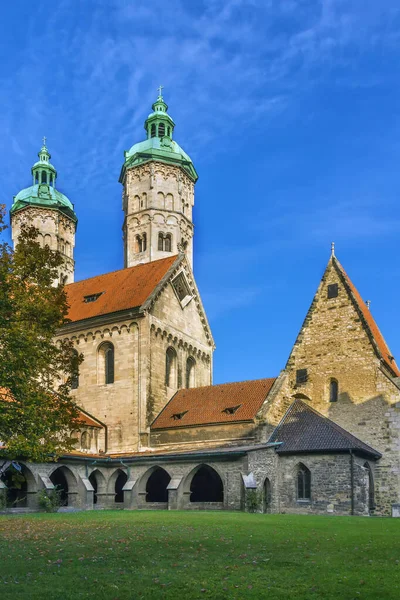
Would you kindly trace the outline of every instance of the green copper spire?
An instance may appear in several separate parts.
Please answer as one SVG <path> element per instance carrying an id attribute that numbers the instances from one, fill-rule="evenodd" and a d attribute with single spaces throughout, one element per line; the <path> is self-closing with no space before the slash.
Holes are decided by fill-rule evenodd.
<path id="1" fill-rule="evenodd" d="M 125 162 L 121 170 L 120 181 L 122 184 L 124 178 L 126 169 L 133 166 L 154 160 L 179 166 L 190 176 L 193 181 L 197 180 L 198 176 L 191 159 L 177 143 L 172 139 L 175 126 L 174 121 L 168 113 L 168 106 L 163 99 L 162 92 L 163 86 L 158 86 L 159 93 L 157 99 L 152 106 L 153 112 L 150 113 L 144 124 L 147 135 L 146 140 L 133 145 L 129 151 L 125 151 Z"/>
<path id="2" fill-rule="evenodd" d="M 59 210 L 71 218 L 76 222 L 77 220 L 73 205 L 67 197 L 56 189 L 57 172 L 54 166 L 50 162 L 51 156 L 46 145 L 46 138 L 44 137 L 42 146 L 38 154 L 39 159 L 32 167 L 31 171 L 33 179 L 33 185 L 20 191 L 15 197 L 10 213 L 14 213 L 23 208 L 30 206 L 39 206 Z"/>

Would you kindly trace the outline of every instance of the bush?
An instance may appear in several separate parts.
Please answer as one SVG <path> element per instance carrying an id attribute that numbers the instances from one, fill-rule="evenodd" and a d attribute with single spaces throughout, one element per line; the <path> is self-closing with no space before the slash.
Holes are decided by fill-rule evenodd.
<path id="1" fill-rule="evenodd" d="M 256 489 L 247 489 L 246 492 L 246 511 L 250 513 L 262 512 L 262 502 L 263 500 L 262 496 L 262 492 Z"/>
<path id="2" fill-rule="evenodd" d="M 53 490 L 42 489 L 38 494 L 38 502 L 39 508 L 49 513 L 51 512 L 55 512 L 59 509 L 62 504 L 61 496 L 62 492 L 60 488 L 57 485 Z"/>

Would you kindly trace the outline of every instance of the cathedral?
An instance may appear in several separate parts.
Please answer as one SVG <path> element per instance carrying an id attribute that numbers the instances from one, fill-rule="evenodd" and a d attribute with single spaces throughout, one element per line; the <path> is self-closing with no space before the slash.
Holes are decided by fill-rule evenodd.
<path id="1" fill-rule="evenodd" d="M 214 341 L 193 272 L 193 211 L 197 173 L 191 159 L 174 139 L 175 124 L 160 92 L 144 125 L 146 138 L 126 150 L 119 180 L 122 186 L 124 269 L 74 282 L 74 253 L 77 218 L 72 202 L 57 189 L 57 174 L 45 141 L 32 168 L 32 185 L 15 195 L 11 211 L 12 239 L 17 244 L 22 223 L 29 222 L 38 227 L 40 243 L 62 253 L 65 261 L 59 271 L 59 283 L 65 285 L 69 303 L 68 321 L 58 333 L 58 339 L 70 339 L 85 358 L 73 383 L 72 395 L 80 410 L 80 429 L 73 432 L 77 450 L 53 463 L 22 464 L 23 486 L 15 491 L 6 477 L 0 481 L 0 493 L 7 494 L 14 507 L 36 510 L 39 491 L 60 488 L 64 510 L 113 508 L 136 509 L 223 509 L 283 513 L 400 516 L 400 371 L 371 313 L 332 249 L 328 264 L 286 364 L 280 373 L 258 380 L 212 385 Z"/>

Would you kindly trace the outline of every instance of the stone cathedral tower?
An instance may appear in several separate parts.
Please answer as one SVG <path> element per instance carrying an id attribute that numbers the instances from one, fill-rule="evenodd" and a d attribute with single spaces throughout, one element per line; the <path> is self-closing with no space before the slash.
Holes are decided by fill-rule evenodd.
<path id="1" fill-rule="evenodd" d="M 144 125 L 147 135 L 147 139 L 132 146 L 130 150 L 125 152 L 125 161 L 121 171 L 120 180 L 123 186 L 123 201 L 124 221 L 123 226 L 125 267 L 129 267 L 163 258 L 181 252 L 185 253 L 191 266 L 193 266 L 193 232 L 192 211 L 194 203 L 194 186 L 198 176 L 190 158 L 173 139 L 174 121 L 167 112 L 168 107 L 161 96 L 161 88 L 156 102 L 152 105 L 153 111 L 148 117 Z"/>
<path id="2" fill-rule="evenodd" d="M 52 250 L 58 250 L 64 255 L 64 263 L 59 269 L 59 283 L 68 284 L 74 282 L 74 258 L 73 258 L 77 220 L 73 205 L 67 197 L 56 189 L 57 171 L 50 162 L 51 157 L 46 146 L 44 137 L 42 148 L 38 154 L 39 159 L 31 169 L 33 181 L 31 186 L 20 191 L 15 197 L 10 211 L 11 215 L 12 238 L 15 247 L 18 241 L 22 224 L 26 223 L 34 225 L 39 231 L 39 241 L 43 247 L 46 243 Z"/>

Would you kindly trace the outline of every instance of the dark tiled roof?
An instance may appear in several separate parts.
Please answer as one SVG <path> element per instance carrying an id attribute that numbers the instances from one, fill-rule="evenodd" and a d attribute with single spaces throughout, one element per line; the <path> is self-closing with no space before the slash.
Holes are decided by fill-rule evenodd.
<path id="1" fill-rule="evenodd" d="M 145 302 L 170 269 L 178 257 L 172 256 L 167 258 L 86 279 L 66 286 L 66 290 L 69 306 L 68 319 L 74 322 L 93 317 L 132 308 L 139 307 Z M 85 302 L 84 298 L 99 295 L 95 301 Z"/>
<path id="2" fill-rule="evenodd" d="M 368 455 L 380 459 L 381 454 L 329 419 L 325 417 L 300 400 L 296 399 L 270 437 L 269 442 L 282 442 L 276 451 L 280 454 L 291 454 L 312 452 L 353 451 Z"/>
<path id="3" fill-rule="evenodd" d="M 275 378 L 230 383 L 189 389 L 179 390 L 156 418 L 151 426 L 152 430 L 159 429 L 182 428 L 193 426 L 249 421 L 254 419 L 271 389 Z"/>
<path id="4" fill-rule="evenodd" d="M 334 256 L 333 260 L 334 264 L 341 274 L 351 291 L 353 299 L 362 315 L 364 321 L 364 325 L 368 328 L 370 334 L 374 341 L 382 359 L 389 368 L 397 377 L 400 376 L 400 371 L 389 349 L 387 344 L 376 323 L 370 311 L 361 297 L 358 291 L 337 259 Z"/>

